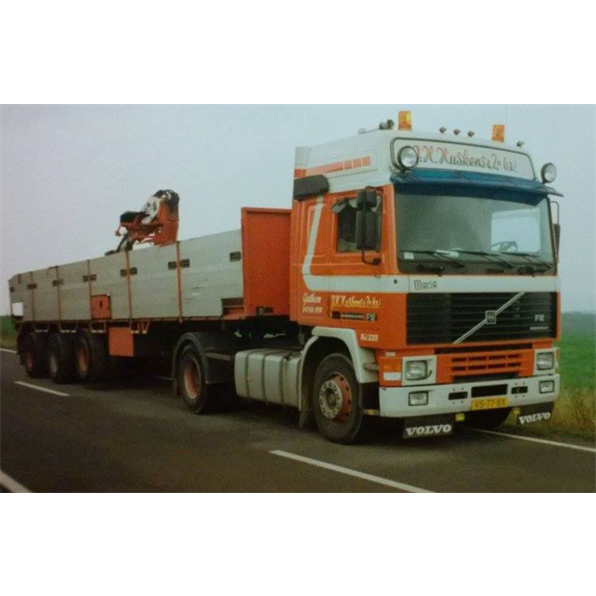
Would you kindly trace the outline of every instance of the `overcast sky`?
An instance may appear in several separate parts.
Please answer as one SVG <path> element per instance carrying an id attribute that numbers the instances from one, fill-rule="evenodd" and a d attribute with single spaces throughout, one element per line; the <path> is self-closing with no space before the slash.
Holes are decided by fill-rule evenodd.
<path id="1" fill-rule="evenodd" d="M 180 240 L 239 227 L 241 206 L 290 207 L 295 145 L 312 145 L 356 134 L 360 127 L 372 128 L 387 118 L 396 120 L 399 109 L 412 109 L 414 130 L 437 132 L 441 126 L 475 131 L 478 138 L 490 138 L 493 123 L 507 124 L 507 142 L 525 141 L 538 169 L 546 162 L 554 161 L 560 174 L 554 186 L 566 196 L 561 201 L 563 231 L 561 267 L 564 310 L 595 310 L 595 115 L 594 106 L 444 106 L 358 105 L 221 106 L 3 106 L 1 116 L 1 313 L 9 313 L 7 281 L 13 274 L 98 256 L 116 246 L 115 232 L 121 212 L 140 209 L 147 198 L 158 189 L 172 188 L 181 195 Z"/>

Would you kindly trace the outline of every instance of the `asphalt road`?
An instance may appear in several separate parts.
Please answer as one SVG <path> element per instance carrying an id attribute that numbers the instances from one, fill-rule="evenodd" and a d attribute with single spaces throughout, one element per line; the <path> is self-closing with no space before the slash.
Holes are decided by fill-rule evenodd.
<path id="1" fill-rule="evenodd" d="M 48 380 L 29 380 L 14 354 L 1 351 L 1 389 L 0 482 L 3 492 L 24 489 L 34 492 L 412 492 L 596 492 L 596 449 L 588 443 L 549 444 L 461 429 L 452 437 L 406 441 L 399 438 L 394 422 L 376 421 L 366 443 L 355 446 L 339 446 L 327 442 L 313 430 L 298 430 L 296 411 L 244 402 L 234 410 L 198 417 L 189 413 L 164 380 L 146 377 L 103 386 L 55 385 Z M 38 388 L 65 394 L 49 393 Z"/>

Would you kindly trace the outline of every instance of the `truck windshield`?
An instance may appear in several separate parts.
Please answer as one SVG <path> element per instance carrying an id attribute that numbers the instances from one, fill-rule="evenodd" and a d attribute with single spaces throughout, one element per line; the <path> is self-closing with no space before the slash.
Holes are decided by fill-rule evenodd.
<path id="1" fill-rule="evenodd" d="M 537 195 L 521 191 L 482 189 L 441 188 L 424 185 L 413 189 L 396 186 L 397 239 L 400 270 L 406 272 L 435 271 L 439 273 L 452 274 L 488 272 L 541 274 L 551 272 L 555 266 L 554 262 L 548 199 L 545 195 Z"/>

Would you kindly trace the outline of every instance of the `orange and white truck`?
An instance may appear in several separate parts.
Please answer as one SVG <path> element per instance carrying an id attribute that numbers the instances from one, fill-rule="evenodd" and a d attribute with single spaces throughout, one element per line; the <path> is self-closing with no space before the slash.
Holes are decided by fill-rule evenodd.
<path id="1" fill-rule="evenodd" d="M 489 429 L 500 425 L 513 410 L 520 424 L 549 419 L 559 392 L 558 353 L 554 345 L 560 334 L 560 291 L 557 261 L 559 230 L 557 192 L 548 185 L 556 178 L 556 168 L 548 163 L 538 172 L 522 144 L 506 145 L 503 126 L 495 125 L 490 142 L 457 131 L 426 134 L 413 131 L 410 112 L 401 112 L 397 126 L 391 121 L 347 139 L 296 150 L 294 190 L 290 209 L 242 209 L 241 230 L 177 241 L 179 198 L 175 191 L 158 191 L 140 211 L 122 215 L 119 248 L 101 257 L 16 275 L 9 282 L 12 311 L 18 330 L 18 352 L 31 378 L 49 374 L 56 383 L 99 381 L 129 359 L 145 359 L 168 364 L 175 390 L 193 414 L 205 413 L 231 386 L 239 396 L 299 410 L 301 426 L 313 420 L 326 439 L 344 444 L 357 440 L 368 416 L 400 419 L 400 432 L 407 438 L 452 434 L 458 421 Z"/>

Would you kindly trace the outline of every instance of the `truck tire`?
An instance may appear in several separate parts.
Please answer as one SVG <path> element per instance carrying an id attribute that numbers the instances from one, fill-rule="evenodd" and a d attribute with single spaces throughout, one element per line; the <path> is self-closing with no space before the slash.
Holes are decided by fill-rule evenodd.
<path id="1" fill-rule="evenodd" d="M 195 414 L 201 414 L 206 413 L 209 409 L 208 387 L 205 381 L 205 375 L 199 352 L 194 345 L 187 345 L 183 350 L 177 362 L 176 373 L 176 379 L 178 391 L 182 397 L 188 409 Z"/>
<path id="2" fill-rule="evenodd" d="M 74 341 L 75 361 L 75 365 L 76 375 L 81 382 L 100 382 L 106 379 L 108 370 L 108 358 L 105 338 L 92 333 L 88 330 L 84 330 L 77 334 Z"/>
<path id="3" fill-rule="evenodd" d="M 47 354 L 48 358 L 48 366 L 50 377 L 55 384 L 64 384 L 72 382 L 76 376 L 73 340 L 70 336 L 59 333 L 51 334 L 48 344 Z"/>
<path id="4" fill-rule="evenodd" d="M 465 425 L 471 427 L 487 430 L 495 429 L 505 422 L 511 412 L 512 408 L 503 408 L 501 409 L 482 411 L 470 412 L 466 414 Z"/>
<path id="5" fill-rule="evenodd" d="M 24 338 L 23 345 L 23 360 L 27 374 L 31 378 L 41 378 L 47 375 L 47 335 L 35 332 L 31 332 Z"/>
<path id="6" fill-rule="evenodd" d="M 316 371 L 313 382 L 312 403 L 314 415 L 318 430 L 324 437 L 333 442 L 343 444 L 348 444 L 356 442 L 361 433 L 363 422 L 363 410 L 361 404 L 361 388 L 357 380 L 352 362 L 345 354 L 332 354 L 323 359 Z"/>

